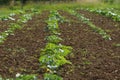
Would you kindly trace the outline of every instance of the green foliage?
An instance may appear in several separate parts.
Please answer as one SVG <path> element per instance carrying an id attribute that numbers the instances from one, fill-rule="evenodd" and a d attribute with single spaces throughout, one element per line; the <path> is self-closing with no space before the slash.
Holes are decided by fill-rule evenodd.
<path id="1" fill-rule="evenodd" d="M 118 44 L 113 44 L 113 46 L 120 47 L 120 46 L 119 42 Z"/>
<path id="2" fill-rule="evenodd" d="M 50 11 L 49 19 L 46 21 L 48 25 L 46 28 L 47 31 L 50 31 L 51 34 L 59 34 L 59 31 L 58 22 L 64 22 L 65 20 L 55 9 L 54 11 Z"/>
<path id="3" fill-rule="evenodd" d="M 120 44 L 116 44 L 117 47 L 120 47 Z"/>
<path id="4" fill-rule="evenodd" d="M 107 16 L 108 17 L 109 17 L 115 21 L 120 21 L 120 15 L 117 14 L 112 12 L 112 11 L 109 10 L 111 9 L 94 9 L 90 8 L 92 9 L 88 8 L 84 10 L 88 10 L 88 11 L 96 13 Z"/>
<path id="5" fill-rule="evenodd" d="M 21 26 L 19 24 L 15 23 L 11 23 L 10 26 L 11 26 L 8 30 L 8 32 L 13 31 L 17 29 L 21 29 Z"/>
<path id="6" fill-rule="evenodd" d="M 57 34 L 58 30 L 59 30 L 58 23 L 57 19 L 54 19 L 57 17 L 54 18 L 53 16 L 51 19 L 50 17 L 48 21 L 47 22 L 48 26 L 47 27 L 47 31 L 49 31 L 53 34 Z"/>
<path id="7" fill-rule="evenodd" d="M 32 19 L 32 14 L 25 14 L 22 16 L 21 17 L 17 22 L 20 23 L 26 23 L 27 21 Z"/>
<path id="8" fill-rule="evenodd" d="M 61 20 L 59 16 L 60 16 L 58 12 L 56 11 L 51 11 L 49 17 L 48 21 L 46 21 L 48 25 L 47 27 L 49 32 L 53 34 L 51 35 L 46 38 L 48 42 L 46 46 L 41 52 L 41 58 L 40 56 L 39 60 L 41 64 L 41 66 L 45 67 L 43 68 L 48 68 L 52 71 L 50 72 L 54 72 L 54 69 L 56 69 L 60 66 L 65 65 L 63 64 L 69 63 L 70 65 L 70 62 L 64 58 L 70 53 L 71 53 L 72 48 L 68 46 L 65 46 L 58 43 L 62 40 L 59 36 L 58 38 L 58 34 L 55 33 L 58 33 L 59 29 L 58 24 L 59 21 Z"/>
<path id="9" fill-rule="evenodd" d="M 21 75 L 14 80 L 37 80 L 37 79 L 36 75 Z"/>
<path id="10" fill-rule="evenodd" d="M 114 0 L 102 0 L 103 2 L 108 3 L 114 3 Z"/>
<path id="11" fill-rule="evenodd" d="M 79 18 L 77 19 L 79 19 L 85 23 L 87 23 L 95 32 L 99 33 L 102 37 L 103 38 L 107 40 L 111 40 L 110 34 L 109 36 L 104 30 L 99 27 L 96 27 L 92 22 L 91 23 L 89 19 L 84 17 L 83 15 L 79 14 L 73 10 L 68 9 L 67 11 L 73 15 L 77 17 Z"/>
<path id="12" fill-rule="evenodd" d="M 48 42 L 45 47 L 45 48 L 41 50 L 41 55 L 40 53 L 41 57 L 40 56 L 39 60 L 41 67 L 47 70 L 49 70 L 50 73 L 53 73 L 51 74 L 46 73 L 44 76 L 44 80 L 63 80 L 62 78 L 54 74 L 59 67 L 65 64 L 70 64 L 72 63 L 65 58 L 70 52 L 71 54 L 72 49 L 71 47 L 62 45 L 61 46 L 60 41 L 62 41 L 62 40 L 59 36 L 58 38 L 59 32 L 58 34 L 59 29 L 58 22 L 62 22 L 63 19 L 62 16 L 61 17 L 57 11 L 51 11 L 49 17 L 50 18 L 46 21 L 48 25 L 47 27 L 47 31 L 49 31 L 51 35 L 46 38 L 46 39 Z"/>
<path id="13" fill-rule="evenodd" d="M 51 69 L 56 68 L 57 68 L 62 65 L 68 63 L 70 64 L 70 62 L 65 59 L 66 56 L 70 53 L 71 53 L 72 48 L 68 46 L 66 46 L 59 44 L 59 45 L 51 43 L 48 43 L 45 48 L 41 51 L 41 56 L 39 60 L 41 63 L 41 65 L 45 66 Z"/>
<path id="14" fill-rule="evenodd" d="M 0 80 L 38 80 L 36 76 L 37 75 L 30 74 L 32 75 L 22 75 L 18 73 L 16 74 L 16 78 L 3 79 L 0 75 Z"/>
<path id="15" fill-rule="evenodd" d="M 87 23 L 91 21 L 89 19 L 84 17 L 83 15 L 79 14 L 73 10 L 71 9 L 67 9 L 67 11 L 73 15 L 74 15 L 79 18 L 79 19 L 85 23 Z"/>
<path id="16" fill-rule="evenodd" d="M 0 44 L 4 42 L 5 39 L 6 41 L 7 36 L 12 35 L 15 30 L 17 29 L 21 29 L 21 26 L 20 25 L 15 23 L 11 23 L 10 26 L 10 28 L 7 28 L 9 29 L 1 33 L 0 38 Z"/>
<path id="17" fill-rule="evenodd" d="M 100 27 L 96 27 L 96 26 L 89 22 L 88 25 L 90 25 L 90 26 L 95 32 L 99 33 L 102 37 L 103 38 L 107 40 L 111 40 L 111 36 L 106 33 L 105 30 L 101 29 Z"/>
<path id="18" fill-rule="evenodd" d="M 53 43 L 58 43 L 63 40 L 61 39 L 63 38 L 61 38 L 56 35 L 50 35 L 52 36 L 48 36 L 46 39 L 48 42 Z"/>
<path id="19" fill-rule="evenodd" d="M 0 17 L 0 20 L 4 21 L 9 20 L 15 20 L 15 19 L 11 17 L 15 15 L 16 14 L 12 13 L 11 14 L 3 16 Z"/>
<path id="20" fill-rule="evenodd" d="M 32 15 L 33 16 L 35 12 L 33 11 L 32 13 L 28 14 L 23 14 L 24 12 L 22 13 L 23 15 L 19 18 L 21 19 L 18 19 L 16 23 L 11 23 L 9 28 L 5 31 L 0 34 L 0 44 L 4 42 L 9 35 L 15 35 L 13 34 L 15 30 L 20 29 L 22 28 L 22 24 L 27 22 L 27 21 L 32 19 Z M 14 18 L 7 16 L 8 17 L 3 17 L 2 20 L 9 20 L 7 19 L 16 20 Z M 13 16 L 15 14 L 10 14 L 10 16 Z"/>
<path id="21" fill-rule="evenodd" d="M 46 73 L 45 75 L 44 73 L 44 80 L 62 80 L 64 79 L 59 76 L 54 74 L 50 74 Z"/>
<path id="22" fill-rule="evenodd" d="M 5 21 L 6 19 L 7 21 L 9 16 L 2 16 L 1 18 L 0 16 L 0 20 Z"/>
<path id="23" fill-rule="evenodd" d="M 39 9 L 35 8 L 31 8 L 31 12 L 33 12 L 35 14 L 39 14 L 41 11 Z"/>
<path id="24" fill-rule="evenodd" d="M 65 22 L 64 16 L 63 18 L 55 9 L 54 11 L 50 11 L 51 15 L 48 17 L 52 17 L 50 18 L 55 17 L 56 17 L 57 21 L 62 22 L 62 23 Z"/>

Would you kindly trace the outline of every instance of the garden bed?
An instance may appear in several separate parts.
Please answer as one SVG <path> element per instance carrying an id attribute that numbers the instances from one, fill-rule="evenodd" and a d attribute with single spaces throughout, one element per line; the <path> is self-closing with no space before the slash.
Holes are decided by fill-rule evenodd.
<path id="1" fill-rule="evenodd" d="M 119 80 L 120 78 L 120 53 L 120 47 L 112 45 L 115 43 L 119 43 L 120 39 L 119 40 L 120 34 L 120 29 L 116 27 L 112 27 L 115 25 L 120 25 L 119 22 L 117 23 L 113 21 L 108 18 L 95 14 L 83 11 L 79 11 L 86 16 L 84 17 L 90 18 L 93 23 L 95 25 L 100 27 L 105 30 L 109 30 L 111 31 L 107 33 L 112 36 L 112 40 L 106 40 L 102 38 L 99 34 L 95 32 L 86 24 L 81 21 L 75 16 L 71 15 L 65 11 L 63 11 L 59 10 L 59 13 L 68 20 L 68 21 L 61 23 L 59 23 L 60 31 L 61 35 L 59 36 L 63 39 L 62 44 L 65 45 L 70 46 L 73 48 L 73 52 L 66 58 L 72 62 L 72 65 L 62 65 L 58 71 L 58 74 L 63 77 L 64 80 Z M 25 74 L 38 74 L 39 79 L 37 80 L 43 80 L 43 74 L 47 71 L 43 71 L 40 67 L 39 59 L 40 55 L 40 51 L 45 47 L 46 43 L 45 37 L 49 34 L 45 31 L 45 27 L 47 26 L 46 19 L 47 21 L 49 15 L 49 11 L 43 11 L 40 15 L 38 14 L 32 17 L 32 20 L 29 20 L 24 26 L 21 30 L 16 30 L 13 35 L 8 36 L 7 40 L 2 44 L 0 46 L 0 74 L 4 77 L 15 77 L 16 73 Z M 110 27 L 105 25 L 110 24 L 111 24 Z"/>

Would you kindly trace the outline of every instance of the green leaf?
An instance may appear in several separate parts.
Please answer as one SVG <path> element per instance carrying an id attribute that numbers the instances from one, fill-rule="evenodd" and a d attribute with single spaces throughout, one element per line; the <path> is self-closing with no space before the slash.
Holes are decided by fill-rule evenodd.
<path id="1" fill-rule="evenodd" d="M 56 35 L 50 35 L 52 36 L 48 36 L 46 39 L 48 42 L 53 43 L 58 43 L 63 40 L 61 39 L 63 38 L 61 38 Z"/>
<path id="2" fill-rule="evenodd" d="M 57 75 L 48 73 L 45 73 L 44 76 L 44 80 L 63 80 L 63 78 Z"/>

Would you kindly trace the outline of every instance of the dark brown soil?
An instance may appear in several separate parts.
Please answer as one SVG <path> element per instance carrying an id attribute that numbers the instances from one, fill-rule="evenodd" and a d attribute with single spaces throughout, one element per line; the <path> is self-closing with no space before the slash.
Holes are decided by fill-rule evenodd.
<path id="1" fill-rule="evenodd" d="M 16 15 L 11 18 L 13 18 L 16 20 L 10 20 L 0 21 L 0 33 L 5 31 L 5 29 L 6 31 L 8 27 L 9 28 L 11 23 L 15 23 L 19 18 L 19 17 L 20 16 Z"/>
<path id="2" fill-rule="evenodd" d="M 73 51 L 74 57 L 73 54 L 71 58 L 68 59 L 73 63 L 73 67 L 67 66 L 66 65 L 63 69 L 62 67 L 60 73 L 64 78 L 64 80 L 120 80 L 120 53 L 120 48 L 116 47 L 115 47 L 112 45 L 113 41 L 107 41 L 103 39 L 102 39 L 100 35 L 92 31 L 88 25 L 84 24 L 83 23 L 79 21 L 79 23 L 75 23 L 76 22 L 70 23 L 66 23 L 60 24 L 60 28 L 62 35 L 60 36 L 64 39 L 63 44 L 68 45 L 73 47 Z M 75 17 L 70 15 L 69 14 L 65 12 L 62 12 L 60 13 L 69 19 L 74 19 L 75 21 Z M 118 34 L 115 35 L 119 35 L 119 32 Z M 107 22 L 108 24 L 110 23 L 108 22 Z M 76 21 L 78 22 L 78 20 Z M 103 20 L 104 22 L 104 19 Z"/>
<path id="3" fill-rule="evenodd" d="M 73 47 L 73 53 L 69 55 L 68 59 L 72 62 L 72 65 L 65 65 L 60 68 L 58 74 L 62 76 L 65 80 L 120 80 L 120 47 L 117 47 L 113 46 L 113 43 L 118 43 L 119 41 L 118 35 L 119 37 L 119 32 L 117 33 L 118 28 L 115 27 L 113 31 L 110 27 L 106 28 L 111 30 L 115 34 L 110 36 L 114 37 L 112 41 L 102 39 L 101 35 L 95 32 L 86 24 L 85 24 L 76 18 L 78 17 L 73 16 L 68 13 L 63 11 L 59 11 L 61 15 L 66 17 L 70 22 L 59 23 L 61 33 L 61 37 L 65 40 L 61 44 L 67 45 Z M 14 77 L 16 73 L 20 73 L 25 74 L 25 73 L 29 74 L 36 73 L 34 74 L 39 74 L 40 79 L 43 80 L 42 76 L 43 74 L 40 69 L 38 60 L 40 55 L 40 51 L 43 47 L 44 48 L 46 41 L 43 39 L 48 35 L 44 30 L 44 29 L 47 25 L 45 22 L 46 19 L 48 19 L 49 12 L 48 11 L 44 11 L 41 15 L 38 15 L 34 16 L 32 20 L 28 21 L 23 29 L 15 31 L 15 34 L 8 37 L 4 44 L 0 45 L 0 74 L 4 77 Z M 102 20 L 108 22 L 103 25 L 115 24 L 116 22 L 113 21 L 109 22 L 106 21 L 108 18 L 101 16 L 98 17 L 98 18 L 94 18 L 96 22 L 97 21 L 99 17 L 103 17 Z M 97 25 L 101 24 L 99 22 L 94 23 L 94 20 L 93 22 L 96 26 Z M 100 27 L 106 30 L 107 29 L 103 27 L 105 26 L 100 25 Z M 107 33 L 111 34 L 113 33 L 109 32 Z M 113 36 L 117 36 L 117 39 Z M 95 15 L 90 15 L 91 17 Z"/>
<path id="4" fill-rule="evenodd" d="M 14 34 L 14 35 L 9 36 L 5 42 L 3 43 L 5 44 L 0 45 L 0 74 L 4 77 L 14 77 L 16 73 L 39 73 L 39 63 L 38 58 L 39 60 L 40 50 L 45 47 L 45 42 L 44 37 L 45 39 L 46 33 L 44 31 L 44 27 L 46 27 L 47 23 L 46 25 L 45 21 L 48 17 L 49 12 L 44 11 L 41 15 L 37 15 L 33 17 L 33 19 L 27 22 L 23 29 L 19 30 L 16 30 Z"/>
<path id="5" fill-rule="evenodd" d="M 0 21 L 0 33 L 5 31 L 5 29 L 6 31 L 9 26 L 9 24 L 13 21 L 9 20 L 6 20 L 8 21 Z"/>
<path id="6" fill-rule="evenodd" d="M 89 12 L 90 11 L 78 10 L 79 13 L 83 14 L 86 18 L 90 19 L 90 21 L 98 27 L 100 27 L 105 30 L 108 34 L 110 34 L 114 42 L 115 41 L 116 43 L 120 43 L 120 22 L 116 22 L 111 19 L 101 15 Z"/>

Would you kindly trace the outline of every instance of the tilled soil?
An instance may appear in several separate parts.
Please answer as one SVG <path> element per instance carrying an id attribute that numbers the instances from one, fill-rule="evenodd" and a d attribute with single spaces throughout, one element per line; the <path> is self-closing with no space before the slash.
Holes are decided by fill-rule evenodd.
<path id="1" fill-rule="evenodd" d="M 20 16 L 16 15 L 11 18 L 13 18 L 16 20 L 8 20 L 0 21 L 0 34 L 5 31 L 8 29 L 6 28 L 9 28 L 11 23 L 15 23 L 19 18 L 19 17 Z"/>
<path id="2" fill-rule="evenodd" d="M 98 27 L 100 27 L 106 31 L 107 33 L 111 35 L 112 39 L 114 42 L 115 43 L 120 43 L 120 22 L 116 22 L 114 21 L 110 18 L 108 18 L 104 16 L 97 14 L 87 11 L 83 10 L 78 10 L 78 14 L 79 13 L 83 14 L 86 18 L 90 19 L 90 21 Z"/>
<path id="3" fill-rule="evenodd" d="M 24 28 L 20 30 L 16 30 L 14 34 L 15 35 L 10 35 L 4 43 L 5 44 L 0 45 L 0 74 L 4 77 L 14 77 L 15 75 L 15 74 L 19 73 L 23 74 L 21 73 L 26 73 L 30 74 L 35 73 L 39 73 L 39 63 L 38 58 L 39 60 L 40 51 L 43 47 L 44 48 L 46 42 L 45 42 L 44 38 L 46 37 L 46 32 L 45 34 L 44 28 L 45 28 L 47 24 L 46 25 L 45 21 L 48 17 L 49 12 L 44 11 L 42 14 L 34 16 L 32 19 L 33 20 L 28 21 L 24 27 Z"/>
<path id="4" fill-rule="evenodd" d="M 72 65 L 65 65 L 60 67 L 58 74 L 62 76 L 65 80 L 120 80 L 120 54 L 119 55 L 120 50 L 119 47 L 117 47 L 113 46 L 113 43 L 118 43 L 120 39 L 110 40 L 112 41 L 102 39 L 101 35 L 95 32 L 86 24 L 85 24 L 76 18 L 78 17 L 73 16 L 68 13 L 63 11 L 59 11 L 61 15 L 65 17 L 69 20 L 72 20 L 69 22 L 59 23 L 60 30 L 61 32 L 61 36 L 64 40 L 61 44 L 67 45 L 73 47 L 73 52 L 66 58 L 69 59 L 72 63 Z M 43 80 L 42 76 L 43 74 L 40 69 L 38 60 L 40 56 L 40 50 L 44 47 L 46 43 L 45 38 L 48 34 L 48 33 L 44 31 L 44 30 L 47 25 L 44 21 L 48 19 L 49 12 L 48 11 L 44 11 L 41 15 L 37 15 L 33 17 L 33 19 L 27 22 L 23 29 L 15 31 L 14 35 L 10 35 L 7 39 L 4 44 L 0 45 L 0 74 L 4 77 L 14 77 L 16 73 L 26 74 L 24 73 L 30 74 L 34 73 L 39 75 L 40 80 Z M 115 32 L 115 34 L 114 35 L 118 37 L 120 34 Z M 118 30 L 118 28 L 114 28 L 113 32 Z M 109 18 L 102 18 L 103 21 Z M 110 25 L 109 21 L 106 25 Z M 98 19 L 94 17 L 95 21 Z M 96 22 L 95 25 L 99 25 Z M 106 29 L 111 29 L 112 31 L 111 27 Z M 111 20 L 112 23 L 116 23 L 114 22 Z M 103 26 L 101 28 L 105 29 Z"/>
<path id="5" fill-rule="evenodd" d="M 75 23 L 76 22 L 70 23 L 66 23 L 60 24 L 60 28 L 62 35 L 60 36 L 64 39 L 63 43 L 64 45 L 68 45 L 73 47 L 73 51 L 74 57 L 73 55 L 68 59 L 73 63 L 71 67 L 69 66 L 64 66 L 64 68 L 61 68 L 60 74 L 64 77 L 64 80 L 119 80 L 120 78 L 120 53 L 120 49 L 117 47 L 115 47 L 112 45 L 113 41 L 109 41 L 102 39 L 100 35 L 92 31 L 90 27 L 86 24 L 84 24 L 80 21 L 78 19 L 77 22 L 79 21 L 79 23 Z M 74 19 L 75 21 L 75 17 L 70 15 L 70 14 L 61 11 L 60 13 L 64 16 L 69 19 Z M 103 20 L 104 22 L 104 19 Z M 109 25 L 109 22 L 108 23 Z M 118 34 L 119 36 L 119 33 Z"/>

